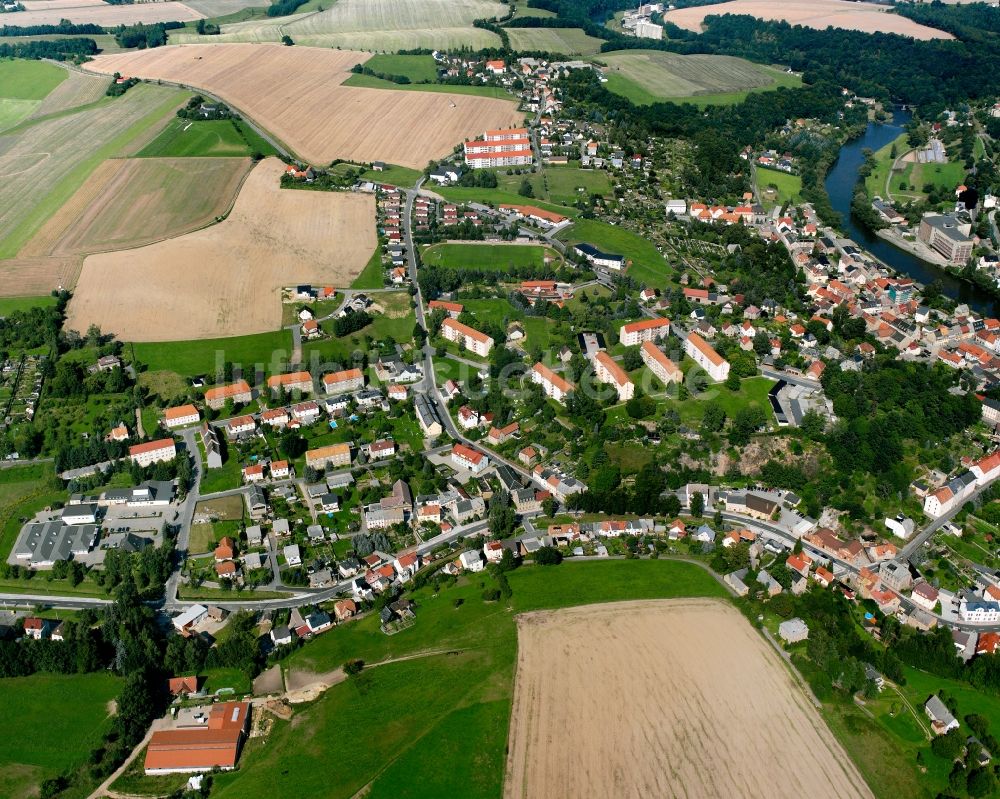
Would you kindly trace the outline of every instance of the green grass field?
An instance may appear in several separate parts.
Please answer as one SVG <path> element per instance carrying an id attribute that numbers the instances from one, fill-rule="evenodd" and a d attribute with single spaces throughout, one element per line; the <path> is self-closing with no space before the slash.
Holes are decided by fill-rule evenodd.
<path id="1" fill-rule="evenodd" d="M 419 91 L 468 95 L 486 97 L 497 99 L 512 99 L 510 93 L 498 86 L 433 83 L 420 83 L 400 84 L 373 76 L 360 74 L 353 74 L 342 85 L 354 87 L 411 91 Z"/>
<path id="2" fill-rule="evenodd" d="M 138 157 L 244 157 L 256 152 L 266 155 L 273 154 L 273 149 L 244 125 L 239 131 L 231 120 L 209 120 L 193 121 L 177 117 L 151 142 L 138 153 Z M 266 148 L 266 152 L 260 149 L 262 143 Z M 245 133 L 254 134 L 245 139 Z"/>
<path id="3" fill-rule="evenodd" d="M 56 298 L 49 295 L 34 297 L 8 297 L 0 298 L 0 317 L 6 316 L 15 311 L 25 310 L 36 307 L 50 307 L 56 304 Z"/>
<path id="4" fill-rule="evenodd" d="M 376 54 L 363 64 L 364 66 L 377 73 L 408 77 L 412 82 L 426 81 L 430 82 L 437 80 L 437 68 L 436 63 L 431 55 L 416 55 Z"/>
<path id="5" fill-rule="evenodd" d="M 457 203 L 480 202 L 497 206 L 502 204 L 521 205 L 531 205 L 569 217 L 577 217 L 581 213 L 578 209 L 542 200 L 522 197 L 513 190 L 506 191 L 500 188 L 493 189 L 472 187 L 452 186 L 434 188 L 434 192 L 442 196 L 448 201 Z M 530 175 L 517 176 L 517 187 L 525 176 L 531 179 Z M 498 173 L 498 179 L 509 177 Z"/>
<path id="6" fill-rule="evenodd" d="M 528 180 L 532 187 L 535 198 L 560 205 L 571 206 L 581 199 L 585 200 L 592 194 L 607 196 L 612 192 L 611 182 L 606 172 L 598 170 L 585 169 L 563 166 L 550 166 L 531 174 L 507 175 L 501 170 L 497 171 L 499 190 L 512 194 L 516 193 L 524 180 Z M 534 199 L 522 198 L 522 203 L 535 203 Z"/>
<path id="7" fill-rule="evenodd" d="M 743 100 L 751 92 L 786 87 L 801 86 L 800 78 L 777 69 L 728 56 L 704 55 L 681 55 L 660 51 L 637 51 L 602 52 L 597 60 L 608 67 L 606 73 L 608 90 L 625 97 L 637 104 L 642 105 L 665 101 L 690 102 L 700 106 L 735 103 Z"/>
<path id="8" fill-rule="evenodd" d="M 596 55 L 600 50 L 603 40 L 588 35 L 579 28 L 512 28 L 506 28 L 512 49 L 519 51 L 544 51 L 569 55 Z M 535 9 L 528 9 L 529 14 Z"/>
<path id="9" fill-rule="evenodd" d="M 280 330 L 275 332 L 245 336 L 191 341 L 134 343 L 126 346 L 126 351 L 151 371 L 167 371 L 186 376 L 213 374 L 218 366 L 226 361 L 245 365 L 260 364 L 267 366 L 275 362 L 275 353 L 281 353 L 286 360 L 291 353 L 292 344 L 290 331 Z"/>
<path id="10" fill-rule="evenodd" d="M 531 267 L 541 268 L 546 254 L 558 260 L 558 255 L 553 251 L 543 246 L 527 245 L 453 244 L 446 243 L 433 246 L 424 251 L 421 257 L 422 262 L 427 265 L 453 269 L 505 270 L 510 268 Z"/>
<path id="11" fill-rule="evenodd" d="M 373 254 L 364 268 L 351 284 L 351 289 L 375 289 L 382 288 L 384 284 L 383 275 L 383 267 L 381 257 L 381 249 L 379 246 Z"/>
<path id="12" fill-rule="evenodd" d="M 516 655 L 514 613 L 593 602 L 686 596 L 724 596 L 719 584 L 698 566 L 662 560 L 564 564 L 556 568 L 526 567 L 510 574 L 513 613 L 500 604 L 482 602 L 479 575 L 434 595 L 430 586 L 416 593 L 418 615 L 416 625 L 391 637 L 380 634 L 373 615 L 317 638 L 287 661 L 290 668 L 325 671 L 358 657 L 369 664 L 414 653 L 444 650 L 450 652 L 373 668 L 332 688 L 288 722 L 278 722 L 265 744 L 251 743 L 244 752 L 239 772 L 217 775 L 212 797 L 228 799 L 257 796 L 261 780 L 266 780 L 273 799 L 290 799 L 305 796 L 350 797 L 365 788 L 367 797 L 496 797 L 501 794 Z M 379 732 L 328 769 L 331 741 L 362 725 Z M 297 767 L 287 767 L 293 757 Z"/>
<path id="13" fill-rule="evenodd" d="M 78 675 L 38 675 L 0 680 L 0 699 L 5 710 L 0 716 L 0 736 L 4 742 L 0 750 L 0 795 L 14 799 L 37 795 L 36 790 L 41 782 L 85 761 L 89 751 L 98 744 L 109 722 L 109 702 L 117 696 L 121 681 L 105 673 Z"/>
<path id="14" fill-rule="evenodd" d="M 422 173 L 417 170 L 396 165 L 387 164 L 380 173 L 373 170 L 367 170 L 360 175 L 361 180 L 383 183 L 403 187 L 411 187 L 422 177 Z"/>
<path id="15" fill-rule="evenodd" d="M 774 170 L 758 168 L 756 172 L 758 186 L 761 196 L 765 200 L 767 205 L 785 205 L 786 203 L 799 201 L 802 187 L 801 177 Z M 772 197 L 768 190 L 769 186 L 774 186 L 775 190 Z"/>
<path id="16" fill-rule="evenodd" d="M 330 337 L 303 343 L 303 360 L 308 363 L 313 353 L 318 353 L 321 358 L 330 363 L 344 363 L 353 352 L 360 349 L 366 349 L 366 339 L 370 338 L 374 343 L 390 337 L 397 342 L 406 342 L 411 340 L 415 323 L 415 313 L 410 306 L 411 300 L 407 291 L 381 293 L 374 297 L 377 303 L 385 308 L 386 313 L 376 313 L 370 325 L 345 337 Z M 330 323 L 323 323 L 324 329 L 329 329 Z"/>
<path id="17" fill-rule="evenodd" d="M 12 59 L 14 60 L 0 60 L 0 97 L 12 99 L 41 101 L 68 76 L 66 70 L 47 62 L 31 60 Z"/>
<path id="18" fill-rule="evenodd" d="M 634 279 L 647 285 L 662 285 L 668 277 L 670 270 L 665 260 L 652 243 L 638 235 L 622 228 L 594 220 L 579 219 L 570 227 L 559 233 L 558 238 L 571 245 L 583 242 L 591 244 L 608 253 L 624 255 L 633 262 L 627 273 Z"/>

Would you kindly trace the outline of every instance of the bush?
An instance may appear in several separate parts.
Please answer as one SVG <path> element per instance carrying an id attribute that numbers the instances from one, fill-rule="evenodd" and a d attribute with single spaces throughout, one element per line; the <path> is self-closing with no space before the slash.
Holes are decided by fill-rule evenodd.
<path id="1" fill-rule="evenodd" d="M 558 565 L 562 560 L 562 554 L 555 548 L 546 546 L 539 549 L 535 554 L 534 559 L 537 564 L 542 565 Z"/>
<path id="2" fill-rule="evenodd" d="M 482 593 L 482 597 L 485 602 L 493 602 L 498 601 L 501 597 L 501 593 L 500 588 L 486 588 Z"/>
<path id="3" fill-rule="evenodd" d="M 946 734 L 935 737 L 931 744 L 931 748 L 935 755 L 942 758 L 950 761 L 956 759 L 962 751 L 964 744 L 963 738 L 957 730 L 952 730 Z"/>
<path id="4" fill-rule="evenodd" d="M 349 676 L 353 676 L 360 673 L 364 666 L 364 661 L 360 659 L 354 659 L 346 662 L 343 667 L 345 674 Z"/>

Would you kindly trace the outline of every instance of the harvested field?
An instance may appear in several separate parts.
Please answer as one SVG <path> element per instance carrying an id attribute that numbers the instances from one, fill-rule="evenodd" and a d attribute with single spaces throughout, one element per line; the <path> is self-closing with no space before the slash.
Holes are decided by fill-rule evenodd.
<path id="1" fill-rule="evenodd" d="M 578 28 L 507 28 L 512 49 L 520 51 L 544 51 L 556 53 L 589 55 L 599 53 L 603 40 L 589 36 Z"/>
<path id="2" fill-rule="evenodd" d="M 481 134 L 484 129 L 514 126 L 523 119 L 514 102 L 484 97 L 349 87 L 340 85 L 350 74 L 350 67 L 371 57 L 367 53 L 298 47 L 216 44 L 165 47 L 117 55 L 100 56 L 85 65 L 87 69 L 107 74 L 118 73 L 177 82 L 212 92 L 272 133 L 303 159 L 315 164 L 326 164 L 338 157 L 359 162 L 378 160 L 422 170 L 428 161 L 448 154 L 463 138 Z"/>
<path id="3" fill-rule="evenodd" d="M 18 12 L 16 24 L 25 27 L 37 25 L 58 25 L 63 18 L 77 24 L 94 23 L 110 29 L 122 24 L 129 25 L 139 23 L 151 24 L 157 22 L 198 20 L 204 16 L 180 2 L 157 2 L 123 5 L 110 5 L 102 1 L 62 2 L 58 0 L 40 0 L 33 2 L 28 1 L 25 12 Z"/>
<path id="4" fill-rule="evenodd" d="M 35 110 L 31 118 L 37 118 L 65 111 L 95 102 L 105 96 L 105 92 L 110 81 L 106 76 L 92 75 L 70 70 L 67 74 L 67 79 L 61 83 L 51 92 L 44 99 Z"/>
<path id="5" fill-rule="evenodd" d="M 113 102 L 71 114 L 37 122 L 0 139 L 0 258 L 13 258 L 50 217 L 65 203 L 104 159 L 115 156 L 134 138 L 158 123 L 182 101 L 184 95 L 176 90 L 152 86 L 138 86 Z M 39 283 L 33 281 L 42 277 L 37 264 L 23 265 L 1 262 L 0 294 L 47 293 L 58 285 L 56 275 Z M 32 280 L 30 285 L 10 286 L 7 269 L 25 267 Z"/>
<path id="6" fill-rule="evenodd" d="M 277 159 L 265 159 L 249 174 L 228 218 L 220 224 L 142 248 L 87 257 L 68 312 L 67 329 L 85 330 L 93 323 L 127 341 L 172 341 L 243 335 L 276 330 L 281 322 L 280 287 L 302 282 L 346 286 L 363 268 L 377 245 L 374 223 L 374 199 L 371 195 L 281 190 L 278 183 L 284 167 Z"/>
<path id="7" fill-rule="evenodd" d="M 738 796 L 801 797 L 839 799 L 874 796 L 778 656 L 731 605 L 709 600 L 669 600 L 620 603 L 524 614 L 518 617 L 518 661 L 510 736 L 505 797 L 683 797 L 689 799 Z"/>
<path id="8" fill-rule="evenodd" d="M 286 17 L 235 23 L 223 26 L 221 40 L 240 42 L 277 42 L 287 33 L 298 44 L 389 52 L 402 49 L 425 48 L 457 48 L 463 44 L 473 48 L 496 46 L 499 42 L 497 35 L 471 26 L 474 19 L 505 15 L 506 7 L 492 0 L 338 0 L 323 11 Z M 191 41 L 181 35 L 171 38 L 171 42 Z"/>
<path id="9" fill-rule="evenodd" d="M 145 158 L 141 159 L 110 159 L 101 164 L 74 195 L 48 222 L 20 253 L 21 257 L 53 256 L 62 257 L 137 247 L 188 232 L 211 223 L 228 211 L 252 163 L 246 158 Z"/>
<path id="10" fill-rule="evenodd" d="M 660 100 L 744 92 L 775 87 L 779 85 L 800 85 L 800 79 L 776 69 L 734 57 L 715 55 L 682 55 L 660 51 L 635 50 L 603 53 L 597 59 L 607 66 L 608 89 L 640 103 Z"/>
<path id="11" fill-rule="evenodd" d="M 878 32 L 899 34 L 922 40 L 954 38 L 951 34 L 922 25 L 895 14 L 888 13 L 884 6 L 848 0 L 783 0 L 779 3 L 772 0 L 732 0 L 719 4 L 685 8 L 667 12 L 664 16 L 666 20 L 682 28 L 699 32 L 707 16 L 728 14 L 747 15 L 770 21 L 778 20 L 821 30 L 829 26 L 871 33 Z"/>

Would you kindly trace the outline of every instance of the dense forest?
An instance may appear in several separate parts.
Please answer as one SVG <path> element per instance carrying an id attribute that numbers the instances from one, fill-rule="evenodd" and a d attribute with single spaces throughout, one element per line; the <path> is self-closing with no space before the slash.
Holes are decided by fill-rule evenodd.
<path id="1" fill-rule="evenodd" d="M 97 54 L 98 50 L 95 40 L 88 38 L 71 38 L 52 41 L 40 41 L 36 40 L 21 42 L 0 44 L 0 58 L 20 58 L 36 60 L 47 59 L 62 61 L 85 58 Z"/>

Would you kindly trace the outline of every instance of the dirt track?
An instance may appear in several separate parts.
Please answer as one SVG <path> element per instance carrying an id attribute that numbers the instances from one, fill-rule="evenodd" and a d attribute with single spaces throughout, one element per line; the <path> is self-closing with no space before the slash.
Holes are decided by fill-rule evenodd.
<path id="1" fill-rule="evenodd" d="M 682 28 L 699 32 L 706 17 L 712 15 L 737 14 L 750 15 L 766 20 L 783 20 L 793 24 L 822 30 L 830 26 L 867 32 L 895 33 L 923 40 L 939 38 L 944 39 L 954 38 L 951 34 L 919 24 L 899 15 L 886 13 L 884 6 L 848 0 L 763 0 L 731 0 L 731 2 L 673 10 L 665 14 L 666 20 Z"/>
<path id="2" fill-rule="evenodd" d="M 617 603 L 519 615 L 519 653 L 510 736 L 505 797 L 571 797 L 578 799 L 614 797 L 708 799 L 718 797 L 753 797 L 829 799 L 869 798 L 873 796 L 853 764 L 793 680 L 785 665 L 733 607 L 711 599 Z"/>
<path id="3" fill-rule="evenodd" d="M 513 126 L 524 119 L 512 101 L 456 94 L 349 87 L 339 85 L 351 75 L 350 68 L 371 58 L 370 53 L 280 45 L 212 44 L 162 47 L 149 50 L 100 56 L 85 65 L 86 69 L 107 74 L 116 72 L 149 79 L 160 79 L 200 88 L 227 100 L 286 144 L 300 157 L 316 165 L 326 165 L 336 157 L 363 162 L 379 160 L 422 170 L 429 160 L 442 157 L 465 138 L 480 135 L 487 129 Z"/>
<path id="4" fill-rule="evenodd" d="M 279 189 L 279 178 L 285 166 L 275 158 L 261 162 L 247 178 L 229 217 L 220 224 L 141 248 L 88 256 L 68 310 L 67 329 L 85 330 L 93 323 L 127 341 L 166 341 L 233 336 L 277 330 L 281 322 L 280 287 L 305 283 L 345 286 L 362 270 L 377 245 L 374 223 L 374 198 L 370 195 Z"/>

